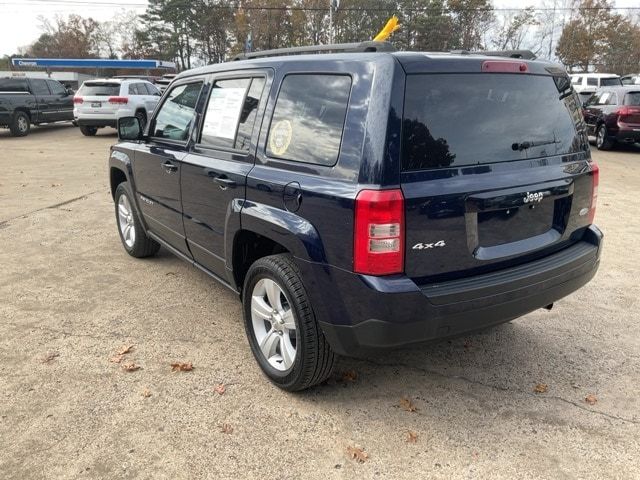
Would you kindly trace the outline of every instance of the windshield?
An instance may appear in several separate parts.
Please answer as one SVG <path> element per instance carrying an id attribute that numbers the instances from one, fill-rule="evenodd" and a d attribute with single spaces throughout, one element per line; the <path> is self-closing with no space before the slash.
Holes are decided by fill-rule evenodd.
<path id="1" fill-rule="evenodd" d="M 93 82 L 91 83 L 84 83 L 80 89 L 77 93 L 80 96 L 118 96 L 120 91 L 120 83 L 107 83 L 103 82 L 101 83 Z"/>
<path id="2" fill-rule="evenodd" d="M 587 149 L 585 137 L 577 132 L 582 132 L 583 124 L 576 97 L 570 88 L 560 93 L 555 84 L 568 86 L 568 82 L 556 82 L 552 76 L 480 73 L 476 74 L 437 74 L 408 76 L 406 85 L 402 153 L 402 168 L 409 170 L 492 163 L 570 153 Z"/>
<path id="3" fill-rule="evenodd" d="M 614 77 L 610 77 L 608 78 L 602 78 L 601 81 L 600 85 L 603 86 L 618 86 L 622 85 L 620 78 Z"/>
<path id="4" fill-rule="evenodd" d="M 640 106 L 640 91 L 636 92 L 630 92 L 625 95 L 624 101 L 623 105 L 636 106 Z"/>

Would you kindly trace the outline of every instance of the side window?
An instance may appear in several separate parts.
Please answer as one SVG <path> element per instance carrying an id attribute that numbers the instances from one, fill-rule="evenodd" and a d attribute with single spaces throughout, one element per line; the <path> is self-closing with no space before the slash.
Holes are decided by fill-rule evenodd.
<path id="1" fill-rule="evenodd" d="M 139 95 L 138 90 L 136 86 L 136 84 L 129 84 L 128 89 L 128 95 Z"/>
<path id="2" fill-rule="evenodd" d="M 129 85 L 129 95 L 147 95 L 147 92 L 142 83 L 133 83 Z"/>
<path id="3" fill-rule="evenodd" d="M 607 105 L 617 105 L 618 103 L 617 93 L 612 92 L 607 102 Z"/>
<path id="4" fill-rule="evenodd" d="M 31 88 L 34 95 L 50 95 L 49 89 L 47 86 L 47 82 L 43 79 L 30 79 Z"/>
<path id="5" fill-rule="evenodd" d="M 146 90 L 148 95 L 159 95 L 160 93 L 160 91 L 153 85 L 149 83 L 142 84 L 143 88 L 144 86 Z"/>
<path id="6" fill-rule="evenodd" d="M 265 84 L 265 78 L 253 78 L 240 115 L 238 130 L 235 142 L 235 148 L 241 150 L 248 150 L 259 104 Z"/>
<path id="7" fill-rule="evenodd" d="M 246 94 L 252 78 L 243 78 L 241 79 L 231 79 L 219 80 L 214 83 L 209 99 L 204 119 L 200 141 L 203 146 L 234 148 L 235 140 Z"/>
<path id="8" fill-rule="evenodd" d="M 3 79 L 0 79 L 0 92 L 29 92 L 27 80 L 23 78 L 7 78 Z"/>
<path id="9" fill-rule="evenodd" d="M 318 74 L 290 74 L 284 78 L 277 100 L 267 139 L 266 151 L 269 156 L 308 163 L 330 166 L 335 164 L 338 157 L 351 87 L 351 77 L 344 75 Z"/>
<path id="10" fill-rule="evenodd" d="M 187 141 L 190 129 L 195 117 L 195 107 L 203 84 L 200 80 L 199 82 L 180 85 L 173 88 L 159 110 L 154 120 L 153 137 L 182 141 Z"/>
<path id="11" fill-rule="evenodd" d="M 47 80 L 47 83 L 52 94 L 55 95 L 62 95 L 66 94 L 66 89 L 59 82 L 52 80 Z"/>
<path id="12" fill-rule="evenodd" d="M 588 77 L 587 80 L 587 85 L 592 86 L 598 86 L 598 79 L 593 77 Z"/>
<path id="13" fill-rule="evenodd" d="M 582 77 L 580 76 L 573 76 L 572 78 L 572 82 L 570 82 L 574 85 L 580 85 L 582 82 Z"/>

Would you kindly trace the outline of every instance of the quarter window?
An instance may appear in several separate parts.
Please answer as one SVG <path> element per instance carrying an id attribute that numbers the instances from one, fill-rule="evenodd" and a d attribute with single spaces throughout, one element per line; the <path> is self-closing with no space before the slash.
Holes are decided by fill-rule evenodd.
<path id="1" fill-rule="evenodd" d="M 587 80 L 587 85 L 592 86 L 598 86 L 598 82 L 597 78 L 592 77 L 588 77 Z"/>
<path id="2" fill-rule="evenodd" d="M 26 79 L 14 78 L 9 78 L 5 79 L 0 79 L 0 92 L 29 92 L 27 81 Z"/>
<path id="3" fill-rule="evenodd" d="M 292 74 L 284 78 L 275 107 L 267 141 L 266 151 L 269 156 L 301 162 L 330 166 L 337 162 L 351 87 L 351 77 L 344 75 L 314 74 Z"/>
<path id="4" fill-rule="evenodd" d="M 176 86 L 170 92 L 166 100 L 160 108 L 156 117 L 153 132 L 154 137 L 180 141 L 187 141 L 195 116 L 195 108 L 200 92 L 202 86 L 202 82 L 197 82 L 188 84 Z"/>

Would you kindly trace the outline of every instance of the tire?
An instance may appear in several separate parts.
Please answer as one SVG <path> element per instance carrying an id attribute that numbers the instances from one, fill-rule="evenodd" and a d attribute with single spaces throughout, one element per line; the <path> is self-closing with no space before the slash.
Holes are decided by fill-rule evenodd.
<path id="1" fill-rule="evenodd" d="M 331 375 L 337 358 L 325 338 L 317 322 L 298 269 L 289 254 L 278 254 L 259 259 L 250 268 L 246 276 L 243 291 L 243 308 L 245 329 L 252 352 L 264 374 L 277 386 L 288 391 L 300 391 L 321 383 Z M 279 288 L 275 295 L 268 293 L 273 284 Z M 291 360 L 291 345 L 295 353 Z M 296 325 L 294 331 L 286 326 Z M 269 358 L 262 351 L 267 350 Z M 276 303 L 274 310 L 272 303 Z M 270 299 L 277 298 L 276 302 Z"/>
<path id="2" fill-rule="evenodd" d="M 138 118 L 139 122 L 140 122 L 141 130 L 144 131 L 147 121 L 147 116 L 145 111 L 141 110 L 140 110 L 135 113 L 135 117 Z"/>
<path id="3" fill-rule="evenodd" d="M 95 136 L 97 132 L 98 128 L 96 127 L 84 126 L 80 126 L 80 130 L 83 135 L 86 136 Z"/>
<path id="4" fill-rule="evenodd" d="M 12 136 L 17 137 L 23 137 L 28 135 L 30 131 L 30 125 L 31 127 L 30 119 L 27 113 L 22 111 L 16 111 L 12 117 L 11 122 L 9 126 L 10 130 Z"/>
<path id="5" fill-rule="evenodd" d="M 122 244 L 128 254 L 136 258 L 142 258 L 152 256 L 156 254 L 160 248 L 160 244 L 154 240 L 148 237 L 143 229 L 133 202 L 133 197 L 130 190 L 128 182 L 122 182 L 117 186 L 114 199 L 116 220 L 118 230 Z"/>
<path id="6" fill-rule="evenodd" d="M 603 123 L 598 129 L 596 135 L 596 147 L 600 150 L 606 151 L 611 150 L 614 146 L 614 142 L 609 138 L 607 134 L 607 128 Z"/>

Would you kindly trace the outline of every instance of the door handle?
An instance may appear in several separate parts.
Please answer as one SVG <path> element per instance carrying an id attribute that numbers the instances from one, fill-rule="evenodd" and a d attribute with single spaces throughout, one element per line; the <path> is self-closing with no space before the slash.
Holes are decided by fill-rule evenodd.
<path id="1" fill-rule="evenodd" d="M 229 178 L 225 175 L 219 175 L 221 176 L 214 177 L 214 181 L 219 184 L 220 188 L 224 190 L 224 189 L 229 188 L 235 188 L 237 185 L 235 181 Z"/>
<path id="2" fill-rule="evenodd" d="M 178 167 L 169 161 L 164 161 L 161 165 L 164 171 L 169 174 L 174 173 L 177 171 Z"/>

